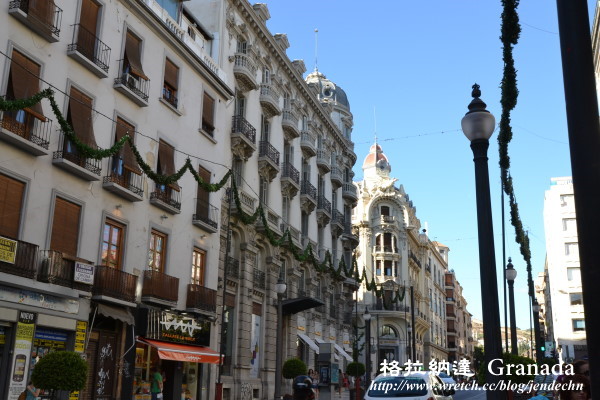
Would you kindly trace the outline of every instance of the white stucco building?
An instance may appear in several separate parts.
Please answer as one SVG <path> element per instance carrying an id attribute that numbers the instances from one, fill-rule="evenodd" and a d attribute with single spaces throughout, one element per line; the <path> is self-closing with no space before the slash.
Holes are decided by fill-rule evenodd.
<path id="1" fill-rule="evenodd" d="M 573 186 L 571 177 L 551 178 L 552 186 L 545 192 L 544 205 L 544 217 L 546 244 L 546 260 L 550 291 L 553 337 L 556 342 L 557 350 L 562 351 L 562 356 L 564 360 L 577 359 L 587 356 L 584 313 L 583 306 L 577 231 Z"/>

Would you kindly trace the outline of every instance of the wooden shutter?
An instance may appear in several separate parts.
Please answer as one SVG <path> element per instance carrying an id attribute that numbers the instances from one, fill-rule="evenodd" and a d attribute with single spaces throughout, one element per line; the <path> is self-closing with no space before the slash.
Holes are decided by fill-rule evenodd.
<path id="1" fill-rule="evenodd" d="M 161 170 L 158 172 L 164 175 L 171 175 L 175 173 L 174 162 L 174 149 L 172 146 L 161 140 L 159 142 L 159 154 L 158 156 L 160 164 Z"/>
<path id="2" fill-rule="evenodd" d="M 92 99 L 73 87 L 72 86 L 70 91 L 69 114 L 73 129 L 80 140 L 91 147 L 97 147 L 95 140 L 93 129 L 92 108 Z"/>
<path id="3" fill-rule="evenodd" d="M 123 160 L 124 167 L 129 170 L 137 174 L 141 174 L 141 171 L 139 167 L 129 143 L 125 143 L 125 144 L 121 151 L 121 156 Z M 116 129 L 116 133 L 115 142 L 118 142 L 123 136 L 128 135 L 133 140 L 135 136 L 135 128 L 130 124 L 120 118 L 117 118 Z"/>
<path id="4" fill-rule="evenodd" d="M 87 32 L 88 36 L 89 38 L 89 33 L 95 37 L 97 32 L 97 24 L 100 6 L 92 0 L 82 0 L 82 4 L 80 18 L 80 27 L 83 27 Z M 80 36 L 81 39 L 81 33 Z"/>
<path id="5" fill-rule="evenodd" d="M 97 339 L 90 339 L 87 345 L 86 353 L 86 359 L 88 366 L 88 372 L 85 386 L 81 393 L 79 398 L 82 400 L 94 400 L 94 395 L 95 379 L 97 375 L 97 371 L 95 369 L 97 357 L 97 353 L 98 343 Z"/>
<path id="6" fill-rule="evenodd" d="M 203 124 L 208 125 L 212 129 L 214 129 L 214 101 L 205 91 L 203 99 L 203 111 L 202 116 Z"/>
<path id="7" fill-rule="evenodd" d="M 18 51 L 13 50 L 12 55 L 12 59 L 10 71 L 11 77 L 11 85 L 15 99 L 23 99 L 31 97 L 40 91 L 39 77 L 41 72 L 41 66 L 34 62 Z M 29 108 L 24 109 L 39 119 L 46 121 L 40 102 Z"/>
<path id="8" fill-rule="evenodd" d="M 77 255 L 81 206 L 80 206 L 56 196 L 51 239 L 51 249 L 73 256 Z"/>
<path id="9" fill-rule="evenodd" d="M 201 217 L 207 218 L 209 213 L 209 192 L 205 190 L 199 185 L 197 192 L 197 201 L 196 214 Z M 207 183 L 210 183 L 211 176 L 211 172 L 202 167 L 199 167 L 199 175 L 202 180 Z"/>
<path id="10" fill-rule="evenodd" d="M 165 61 L 165 66 L 164 81 L 171 87 L 176 90 L 177 90 L 179 68 L 167 58 Z"/>
<path id="11" fill-rule="evenodd" d="M 262 314 L 262 304 L 254 302 L 253 301 L 252 308 L 252 313 L 255 315 L 261 316 Z"/>
<path id="12" fill-rule="evenodd" d="M 130 73 L 146 80 L 148 80 L 148 78 L 145 74 L 142 67 L 140 45 L 141 45 L 141 41 L 128 31 L 126 37 L 126 41 L 125 56 L 127 59 L 131 68 Z"/>
<path id="13" fill-rule="evenodd" d="M 55 6 L 53 1 L 47 0 L 29 0 L 28 17 L 31 16 L 40 21 L 44 24 L 49 26 L 53 26 L 54 22 L 54 14 Z"/>
<path id="14" fill-rule="evenodd" d="M 23 199 L 25 184 L 21 182 L 4 175 L 0 174 L 0 235 L 14 239 L 18 238 Z"/>
<path id="15" fill-rule="evenodd" d="M 226 293 L 225 296 L 225 300 L 224 302 L 226 307 L 235 307 L 236 300 L 236 296 L 232 294 L 228 293 Z"/>

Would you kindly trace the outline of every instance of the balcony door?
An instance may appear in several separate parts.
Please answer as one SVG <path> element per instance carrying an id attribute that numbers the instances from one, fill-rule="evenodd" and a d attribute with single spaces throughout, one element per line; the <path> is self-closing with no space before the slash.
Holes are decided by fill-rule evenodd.
<path id="1" fill-rule="evenodd" d="M 196 214 L 199 219 L 206 221 L 209 217 L 209 192 L 205 190 L 198 184 L 197 195 Z M 206 183 L 210 183 L 211 177 L 211 173 L 206 169 L 202 167 L 199 167 L 198 174 L 202 180 Z"/>
<path id="2" fill-rule="evenodd" d="M 149 248 L 148 269 L 157 272 L 164 273 L 165 267 L 165 261 L 167 241 L 167 235 L 163 233 L 153 229 L 151 233 L 150 243 Z"/>
<path id="3" fill-rule="evenodd" d="M 92 0 L 82 0 L 78 32 L 77 33 L 77 50 L 86 57 L 91 60 L 95 59 L 98 24 L 100 12 L 100 5 Z"/>
<path id="4" fill-rule="evenodd" d="M 124 226 L 116 221 L 109 219 L 107 219 L 104 226 L 102 241 L 102 264 L 106 266 L 120 270 L 122 269 L 123 238 L 124 236 Z"/>

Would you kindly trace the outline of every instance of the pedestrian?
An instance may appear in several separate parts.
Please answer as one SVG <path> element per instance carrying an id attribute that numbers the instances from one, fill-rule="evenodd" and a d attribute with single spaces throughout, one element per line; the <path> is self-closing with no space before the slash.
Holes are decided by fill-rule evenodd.
<path id="1" fill-rule="evenodd" d="M 551 373 L 549 374 L 540 374 L 536 375 L 533 382 L 535 388 L 535 396 L 543 396 L 548 399 L 552 400 L 554 398 L 554 394 L 551 388 L 555 378 Z M 545 362 L 540 365 L 540 369 L 544 365 L 546 365 L 549 372 L 554 364 L 548 363 L 549 359 L 546 359 Z"/>
<path id="2" fill-rule="evenodd" d="M 39 397 L 40 393 L 41 390 L 33 385 L 32 381 L 29 381 L 26 390 L 26 400 L 35 400 Z"/>
<path id="3" fill-rule="evenodd" d="M 312 369 L 309 369 L 308 374 L 312 381 L 312 388 L 315 395 L 315 399 L 318 400 L 319 396 L 319 390 L 318 386 L 319 380 L 319 376 L 317 372 Z"/>
<path id="4" fill-rule="evenodd" d="M 343 387 L 347 389 L 348 389 L 350 384 L 348 375 L 346 374 L 348 373 L 343 373 Z"/>
<path id="5" fill-rule="evenodd" d="M 151 400 L 158 400 L 163 398 L 163 395 L 164 379 L 160 372 L 159 368 L 154 365 L 151 369 Z"/>
<path id="6" fill-rule="evenodd" d="M 560 400 L 587 400 L 591 399 L 590 381 L 585 375 L 579 374 L 573 375 L 566 375 L 566 377 L 561 384 L 558 392 Z M 573 390 L 569 390 L 569 384 L 576 386 Z"/>
<path id="7" fill-rule="evenodd" d="M 338 382 L 335 387 L 335 388 L 340 396 L 341 396 L 341 393 L 343 385 L 343 374 L 341 369 L 338 369 Z"/>

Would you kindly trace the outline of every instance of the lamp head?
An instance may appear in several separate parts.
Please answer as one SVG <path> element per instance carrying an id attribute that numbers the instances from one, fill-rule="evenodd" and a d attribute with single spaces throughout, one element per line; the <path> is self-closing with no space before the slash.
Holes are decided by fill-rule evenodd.
<path id="1" fill-rule="evenodd" d="M 275 286 L 275 290 L 277 294 L 282 294 L 286 292 L 287 286 L 285 282 L 282 278 L 279 278 L 279 279 Z"/>
<path id="2" fill-rule="evenodd" d="M 463 118 L 461 122 L 462 129 L 466 137 L 471 141 L 482 139 L 488 140 L 492 136 L 495 126 L 495 118 L 486 108 L 486 104 L 480 99 L 481 93 L 479 85 L 475 83 L 472 88 L 473 88 L 472 95 L 473 99 L 468 106 L 469 110 Z"/>
<path id="3" fill-rule="evenodd" d="M 370 315 L 368 308 L 365 308 L 365 312 L 363 316 L 364 320 L 366 321 L 370 321 L 371 317 L 371 313 Z"/>
<path id="4" fill-rule="evenodd" d="M 409 334 L 412 333 L 412 328 L 409 324 L 407 330 Z"/>
<path id="5" fill-rule="evenodd" d="M 534 301 L 533 305 L 532 306 L 533 311 L 537 313 L 539 313 L 541 307 L 540 306 L 537 302 L 538 301 Z"/>
<path id="6" fill-rule="evenodd" d="M 517 275 L 517 271 L 514 267 L 511 261 L 511 258 L 509 258 L 509 261 L 506 268 L 506 277 L 507 281 L 512 282 L 516 279 Z"/>

